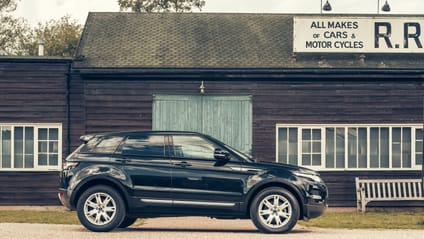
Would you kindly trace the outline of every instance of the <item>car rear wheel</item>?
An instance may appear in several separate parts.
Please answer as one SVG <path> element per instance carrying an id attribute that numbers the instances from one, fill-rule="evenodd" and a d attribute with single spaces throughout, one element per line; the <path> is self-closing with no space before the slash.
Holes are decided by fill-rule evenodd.
<path id="1" fill-rule="evenodd" d="M 255 197 L 251 205 L 250 212 L 251 218 L 255 225 L 261 232 L 268 233 L 285 233 L 290 231 L 296 224 L 300 214 L 299 205 L 295 197 L 287 189 L 276 187 L 272 187 L 263 190 Z"/>
<path id="2" fill-rule="evenodd" d="M 80 221 L 83 226 L 92 231 L 103 232 L 111 231 L 121 225 L 125 218 L 126 213 L 123 199 L 115 190 L 108 186 L 98 185 L 90 188 L 83 192 L 77 203 L 77 214 Z"/>

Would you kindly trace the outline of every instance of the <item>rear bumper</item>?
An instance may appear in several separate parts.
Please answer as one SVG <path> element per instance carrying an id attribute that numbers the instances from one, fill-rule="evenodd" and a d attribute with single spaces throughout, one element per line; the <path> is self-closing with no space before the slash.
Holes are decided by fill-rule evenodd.
<path id="1" fill-rule="evenodd" d="M 67 193 L 67 190 L 62 188 L 60 188 L 58 193 L 58 197 L 62 205 L 71 210 L 75 209 L 73 208 L 72 207 L 70 203 L 70 198 Z"/>

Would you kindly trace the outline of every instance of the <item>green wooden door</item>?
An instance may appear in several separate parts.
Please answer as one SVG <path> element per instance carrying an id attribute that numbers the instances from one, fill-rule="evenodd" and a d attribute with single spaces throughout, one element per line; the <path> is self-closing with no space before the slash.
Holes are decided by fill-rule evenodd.
<path id="1" fill-rule="evenodd" d="M 153 96 L 153 130 L 175 130 L 194 131 L 210 135 L 243 152 L 251 154 L 252 134 L 252 103 L 251 96 L 245 95 L 180 95 L 158 94 Z"/>

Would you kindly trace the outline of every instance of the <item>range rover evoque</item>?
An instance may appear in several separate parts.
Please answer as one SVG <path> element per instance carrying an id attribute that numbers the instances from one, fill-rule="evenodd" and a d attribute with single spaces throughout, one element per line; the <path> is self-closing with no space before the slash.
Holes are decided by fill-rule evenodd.
<path id="1" fill-rule="evenodd" d="M 295 166 L 272 163 L 256 162 L 248 156 L 209 136 L 191 132 L 119 132 L 81 136 L 83 144 L 66 159 L 60 178 L 59 198 L 62 204 L 72 210 L 76 210 L 80 221 L 88 230 L 103 232 L 132 225 L 137 218 L 180 216 L 204 216 L 227 219 L 251 219 L 259 230 L 266 233 L 282 233 L 290 231 L 298 221 L 320 216 L 325 211 L 327 204 L 327 187 L 317 173 L 311 170 Z"/>

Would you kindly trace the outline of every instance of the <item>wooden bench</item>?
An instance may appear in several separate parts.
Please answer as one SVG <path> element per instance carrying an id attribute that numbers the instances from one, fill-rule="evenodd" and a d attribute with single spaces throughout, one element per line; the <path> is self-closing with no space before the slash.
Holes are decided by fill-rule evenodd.
<path id="1" fill-rule="evenodd" d="M 357 206 L 357 210 L 360 211 L 365 212 L 367 203 L 374 201 L 409 201 L 424 200 L 421 182 L 422 183 L 421 179 L 361 179 L 357 177 L 356 178 Z"/>

